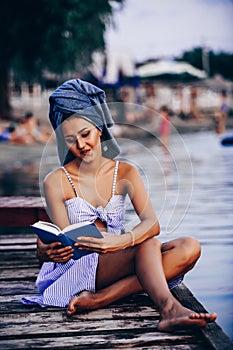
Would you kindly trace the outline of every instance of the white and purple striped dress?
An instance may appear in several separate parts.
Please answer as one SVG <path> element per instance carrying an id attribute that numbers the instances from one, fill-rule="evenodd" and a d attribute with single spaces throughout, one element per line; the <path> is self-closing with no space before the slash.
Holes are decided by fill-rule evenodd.
<path id="1" fill-rule="evenodd" d="M 93 253 L 82 257 L 78 260 L 70 259 L 66 264 L 60 263 L 44 262 L 36 280 L 36 286 L 41 295 L 26 297 L 22 298 L 22 302 L 26 304 L 38 304 L 43 307 L 50 306 L 54 306 L 63 307 L 67 306 L 72 296 L 79 293 L 84 290 L 95 292 L 96 273 L 98 262 L 98 253 Z M 87 221 L 94 222 L 98 219 L 106 223 L 107 231 L 119 235 L 125 230 L 123 225 L 125 214 L 125 196 L 121 195 L 115 195 L 115 191 L 119 162 L 120 161 L 116 161 L 113 179 L 112 195 L 109 201 L 105 207 L 100 206 L 96 208 L 79 196 L 71 178 L 66 169 L 62 167 L 75 193 L 76 197 L 65 201 L 64 203 L 66 207 L 70 224 Z"/>
<path id="2" fill-rule="evenodd" d="M 35 296 L 30 296 L 22 298 L 23 304 L 38 304 L 43 307 L 50 306 L 64 307 L 67 306 L 72 296 L 86 290 L 95 292 L 96 272 L 98 264 L 98 258 L 99 254 L 93 253 L 82 257 L 78 260 L 70 259 L 66 264 L 60 263 L 44 262 L 36 280 L 36 286 L 40 294 Z M 107 231 L 118 235 L 125 231 L 123 224 L 125 216 L 125 196 L 121 195 L 115 195 L 115 191 L 119 162 L 120 161 L 116 161 L 113 179 L 112 195 L 109 201 L 105 207 L 100 206 L 96 208 L 79 196 L 71 178 L 66 169 L 62 167 L 73 189 L 76 196 L 64 202 L 69 218 L 70 224 L 87 221 L 94 222 L 99 219 L 106 224 Z M 169 287 L 173 288 L 181 282 L 183 278 L 178 279 L 168 283 Z"/>

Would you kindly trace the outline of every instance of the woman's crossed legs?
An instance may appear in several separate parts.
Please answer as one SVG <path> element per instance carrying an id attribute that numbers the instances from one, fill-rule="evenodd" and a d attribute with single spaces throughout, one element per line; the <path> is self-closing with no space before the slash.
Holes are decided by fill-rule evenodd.
<path id="1" fill-rule="evenodd" d="M 114 253 L 99 256 L 99 262 L 97 272 L 96 285 L 97 293 L 93 293 L 85 291 L 78 296 L 72 298 L 69 304 L 67 313 L 70 315 L 77 311 L 95 309 L 105 306 L 121 298 L 143 290 L 147 293 L 159 309 L 161 317 L 157 328 L 161 331 L 171 331 L 179 327 L 192 326 L 205 326 L 207 322 L 213 322 L 217 316 L 216 314 L 202 313 L 197 313 L 182 306 L 172 295 L 168 287 L 167 282 L 175 279 L 183 275 L 193 268 L 200 255 L 200 245 L 194 238 L 181 238 L 168 242 L 161 247 L 161 243 L 156 238 L 151 238 L 135 247 Z"/>

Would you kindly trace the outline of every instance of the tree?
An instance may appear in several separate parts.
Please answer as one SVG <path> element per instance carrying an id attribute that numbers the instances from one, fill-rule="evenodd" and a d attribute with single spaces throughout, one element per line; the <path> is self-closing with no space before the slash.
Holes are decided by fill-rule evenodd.
<path id="1" fill-rule="evenodd" d="M 10 73 L 13 72 L 15 78 L 29 82 L 40 81 L 42 73 L 45 70 L 55 73 L 61 73 L 68 70 L 72 71 L 81 67 L 87 66 L 90 62 L 92 52 L 97 49 L 104 48 L 104 34 L 107 24 L 113 16 L 113 2 L 123 6 L 124 0 L 115 0 L 110 2 L 109 0 L 48 0 L 1 0 L 0 25 L 0 117 L 9 117 L 11 114 L 11 109 L 9 101 L 9 85 Z"/>
<path id="2" fill-rule="evenodd" d="M 232 68 L 233 64 L 233 54 L 223 52 L 217 53 L 219 54 L 214 54 L 214 52 L 210 51 L 209 56 L 210 62 L 210 66 L 212 75 L 216 74 L 220 74 L 221 75 L 227 79 L 229 79 L 233 80 L 233 72 Z"/>
<path id="3" fill-rule="evenodd" d="M 232 66 L 233 62 L 233 54 L 224 52 L 215 53 L 211 50 L 208 51 L 208 72 L 210 76 L 214 76 L 215 74 L 219 74 L 223 76 L 224 78 L 233 80 Z M 176 60 L 180 60 L 185 61 L 198 68 L 199 69 L 204 69 L 203 54 L 207 54 L 207 53 L 206 49 L 200 47 L 196 47 L 198 48 L 195 48 L 191 51 L 185 51 L 182 56 L 182 57 Z"/>

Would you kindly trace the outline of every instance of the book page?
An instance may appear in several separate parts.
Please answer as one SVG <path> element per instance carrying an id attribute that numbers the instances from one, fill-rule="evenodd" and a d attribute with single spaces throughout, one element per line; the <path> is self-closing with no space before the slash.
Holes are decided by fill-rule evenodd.
<path id="1" fill-rule="evenodd" d="M 92 223 L 88 221 L 86 221 L 84 222 L 72 224 L 64 228 L 63 231 L 64 233 L 74 229 L 89 225 L 90 224 Z"/>
<path id="2" fill-rule="evenodd" d="M 54 224 L 49 222 L 39 221 L 32 225 L 33 226 L 41 229 L 52 233 L 56 235 L 58 235 L 62 232 L 58 226 Z"/>

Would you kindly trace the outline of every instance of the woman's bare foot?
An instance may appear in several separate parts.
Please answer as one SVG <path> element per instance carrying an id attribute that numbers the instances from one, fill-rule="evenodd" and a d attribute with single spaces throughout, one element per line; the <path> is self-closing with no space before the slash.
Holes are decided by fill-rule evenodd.
<path id="1" fill-rule="evenodd" d="M 217 317 L 217 313 L 208 314 L 210 313 L 198 313 L 184 307 L 176 302 L 170 302 L 170 304 L 165 307 L 161 314 L 161 318 L 159 322 L 157 327 L 159 331 L 166 332 L 171 332 L 180 329 L 195 327 L 203 327 L 210 323 L 215 321 Z"/>
<path id="2" fill-rule="evenodd" d="M 69 303 L 67 311 L 67 315 L 69 315 L 69 316 L 75 313 L 75 312 L 79 312 L 89 310 L 94 310 L 100 307 L 97 299 L 96 298 L 96 294 L 88 291 L 83 291 L 77 296 L 72 297 L 72 298 Z"/>

